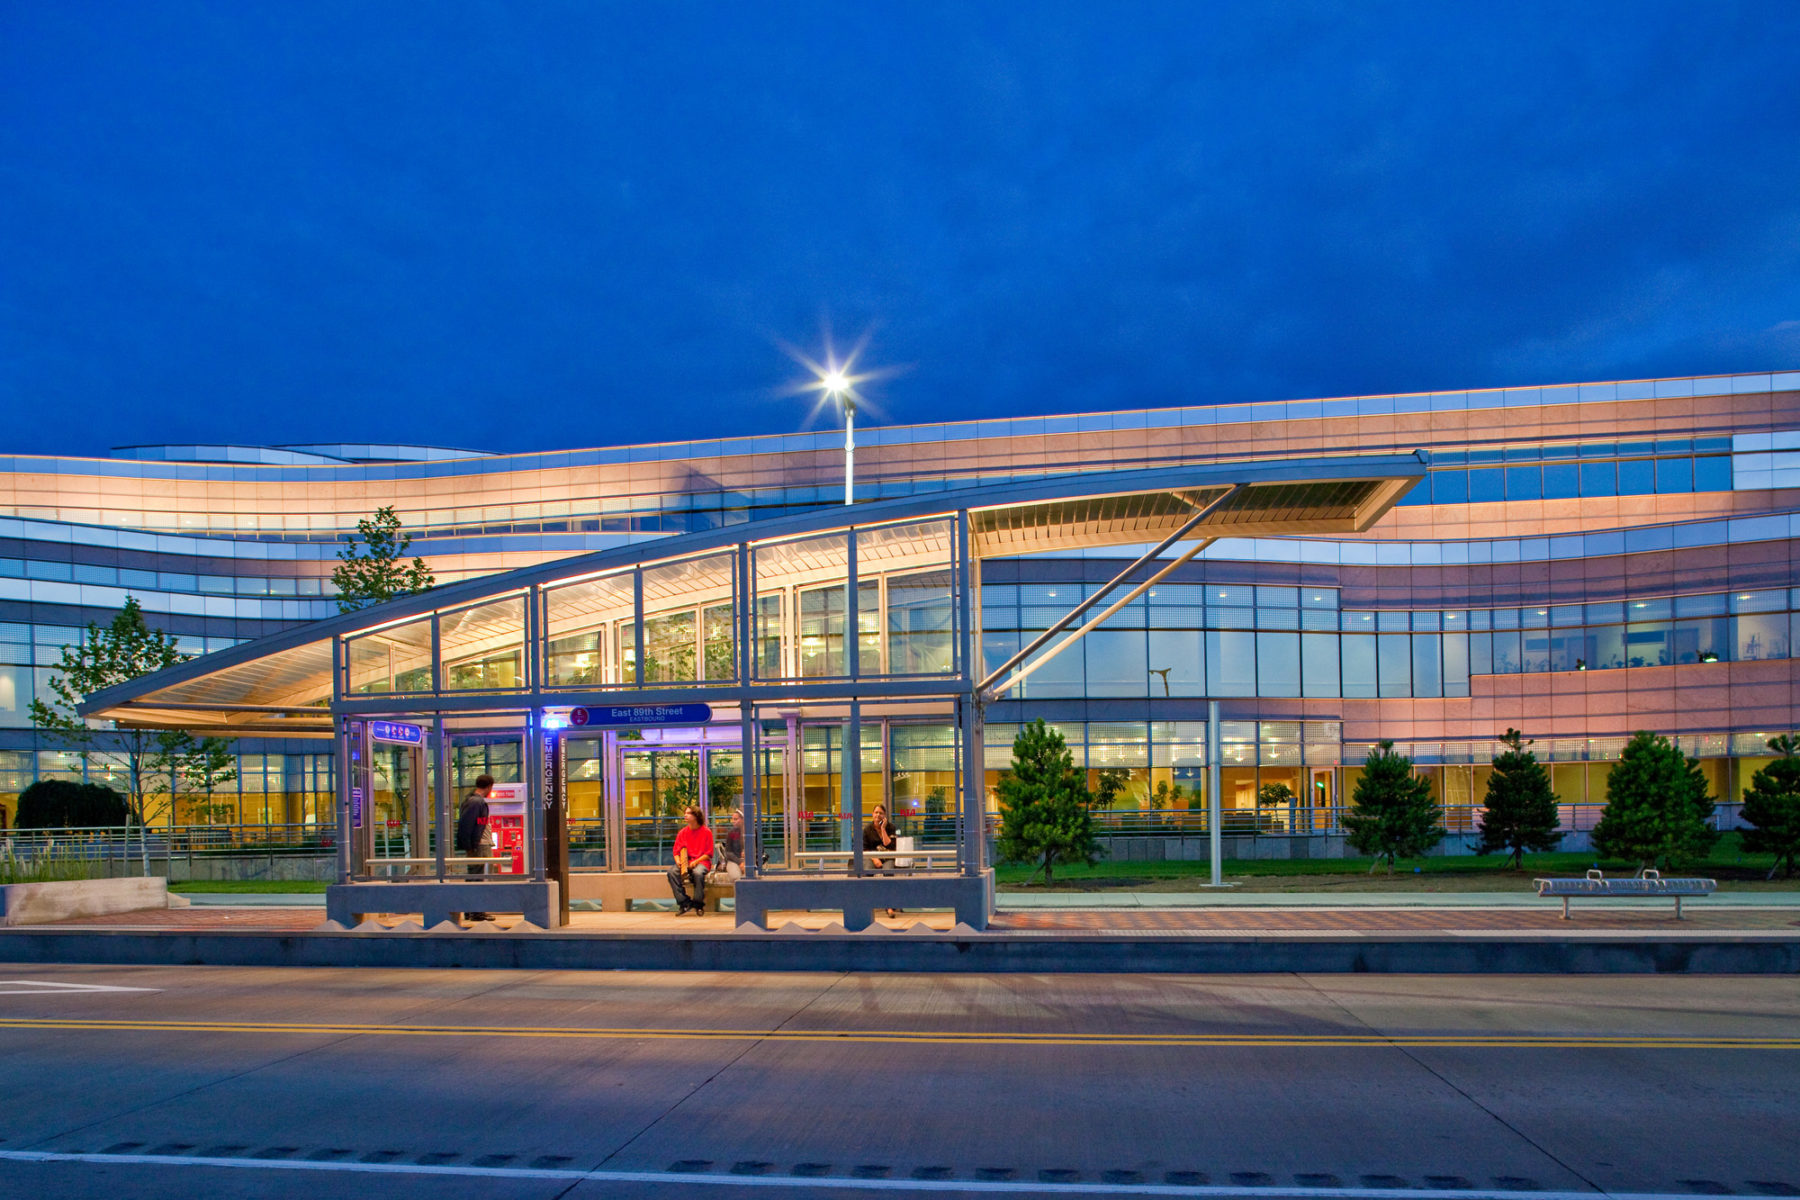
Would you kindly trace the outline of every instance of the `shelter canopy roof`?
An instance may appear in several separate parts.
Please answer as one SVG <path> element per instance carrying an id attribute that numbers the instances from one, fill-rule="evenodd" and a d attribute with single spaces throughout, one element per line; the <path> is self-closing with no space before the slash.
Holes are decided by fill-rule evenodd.
<path id="1" fill-rule="evenodd" d="M 1415 455 L 1337 456 L 1089 473 L 971 487 L 805 513 L 791 517 L 618 547 L 459 583 L 287 630 L 97 693 L 83 705 L 84 715 L 130 725 L 175 726 L 213 733 L 317 735 L 329 732 L 334 640 L 441 614 L 484 612 L 475 606 L 522 595 L 531 589 L 669 562 L 644 574 L 645 607 L 690 593 L 701 603 L 732 595 L 731 550 L 746 542 L 755 550 L 783 543 L 797 556 L 803 540 L 857 528 L 859 555 L 882 571 L 924 561 L 945 563 L 952 553 L 941 517 L 965 510 L 970 514 L 970 552 L 977 559 L 1143 545 L 1173 534 L 1198 511 L 1221 500 L 1194 533 L 1195 538 L 1354 534 L 1368 529 L 1426 472 L 1425 456 Z M 440 623 L 440 637 L 480 636 L 466 615 L 456 624 L 447 617 Z M 631 602 L 629 582 L 622 597 L 597 577 L 594 604 Z"/>

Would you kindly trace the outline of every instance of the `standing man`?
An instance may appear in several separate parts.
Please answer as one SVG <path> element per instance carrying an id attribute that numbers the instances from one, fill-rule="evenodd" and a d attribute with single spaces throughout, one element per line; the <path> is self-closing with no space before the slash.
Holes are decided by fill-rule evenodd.
<path id="1" fill-rule="evenodd" d="M 482 774 L 476 778 L 474 789 L 461 803 L 456 831 L 455 846 L 459 856 L 480 857 L 492 855 L 495 841 L 489 825 L 489 808 L 488 799 L 495 782 L 490 775 Z M 486 863 L 475 863 L 467 865 L 467 875 L 483 876 L 488 868 Z M 471 921 L 490 920 L 492 915 L 484 912 L 471 912 L 464 915 Z"/>

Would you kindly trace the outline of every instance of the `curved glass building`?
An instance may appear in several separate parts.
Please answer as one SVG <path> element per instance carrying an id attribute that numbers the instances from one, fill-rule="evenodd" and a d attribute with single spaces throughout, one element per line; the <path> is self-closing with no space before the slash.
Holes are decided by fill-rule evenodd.
<path id="1" fill-rule="evenodd" d="M 1116 793 L 1110 820 L 1125 828 L 1179 829 L 1206 789 L 1207 703 L 1221 704 L 1220 797 L 1228 830 L 1327 837 L 1372 742 L 1393 739 L 1432 781 L 1453 831 L 1470 829 L 1498 732 L 1520 727 L 1549 762 L 1570 829 L 1596 818 L 1609 765 L 1635 729 L 1667 733 L 1700 760 L 1720 801 L 1734 802 L 1773 735 L 1796 728 L 1792 614 L 1800 605 L 1800 372 L 1182 408 L 868 429 L 859 434 L 857 498 L 873 502 L 1080 476 L 1085 494 L 1106 495 L 1108 476 L 1167 468 L 1258 467 L 1416 454 L 1424 476 L 1367 528 L 1289 518 L 1280 537 L 1221 535 L 985 709 L 988 770 L 1004 765 L 1015 725 L 1040 716 L 1061 729 L 1097 785 Z M 342 537 L 378 508 L 392 505 L 443 584 L 645 542 L 791 517 L 842 503 L 841 434 L 826 432 L 528 454 L 382 445 L 127 447 L 106 458 L 0 458 L 0 809 L 34 778 L 108 774 L 103 758 L 83 763 L 32 731 L 26 706 L 87 621 L 105 622 L 130 594 L 193 655 L 207 654 L 337 613 L 329 580 Z M 978 596 L 980 658 L 998 668 L 1148 546 L 1108 543 L 984 558 Z M 299 829 L 331 824 L 332 756 L 319 742 L 259 732 L 238 739 L 238 780 L 204 806 L 211 821 Z M 926 816 L 946 752 L 927 725 L 882 719 L 861 727 L 862 793 Z M 647 745 L 619 751 L 617 762 L 570 763 L 570 819 L 609 789 L 649 810 L 667 773 L 690 768 Z M 798 731 L 786 777 L 798 811 L 830 810 L 844 749 L 826 726 Z M 796 592 L 773 650 L 793 661 L 845 652 L 844 620 Z M 854 607 L 862 654 L 908 654 L 905 589 L 884 583 Z M 634 634 L 633 653 L 708 662 L 709 615 L 701 605 L 685 618 Z M 519 777 L 518 747 L 503 740 L 457 747 L 456 773 Z M 562 647 L 566 670 L 636 671 L 616 642 Z M 505 663 L 469 663 L 483 684 L 504 689 Z M 202 819 L 186 796 L 165 817 L 174 825 Z M 1281 783 L 1292 799 L 1258 809 L 1260 788 Z"/>

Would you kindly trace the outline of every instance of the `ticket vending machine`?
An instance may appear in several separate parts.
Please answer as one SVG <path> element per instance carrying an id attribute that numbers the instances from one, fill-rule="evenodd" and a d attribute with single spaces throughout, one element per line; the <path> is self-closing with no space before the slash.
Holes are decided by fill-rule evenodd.
<path id="1" fill-rule="evenodd" d="M 526 849 L 525 816 L 526 791 L 524 783 L 496 783 L 489 794 L 489 824 L 494 836 L 495 854 L 508 857 L 510 861 L 494 864 L 491 869 L 496 873 L 524 874 Z"/>

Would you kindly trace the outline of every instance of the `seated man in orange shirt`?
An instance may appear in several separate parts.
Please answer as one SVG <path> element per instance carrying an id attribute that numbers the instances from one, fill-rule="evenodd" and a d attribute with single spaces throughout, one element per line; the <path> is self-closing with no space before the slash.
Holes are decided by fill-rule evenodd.
<path id="1" fill-rule="evenodd" d="M 687 824 L 676 836 L 672 853 L 676 864 L 667 874 L 678 907 L 677 916 L 691 911 L 698 916 L 703 911 L 706 876 L 710 869 L 714 845 L 713 833 L 706 826 L 704 814 L 696 807 L 689 807 L 684 811 Z"/>

